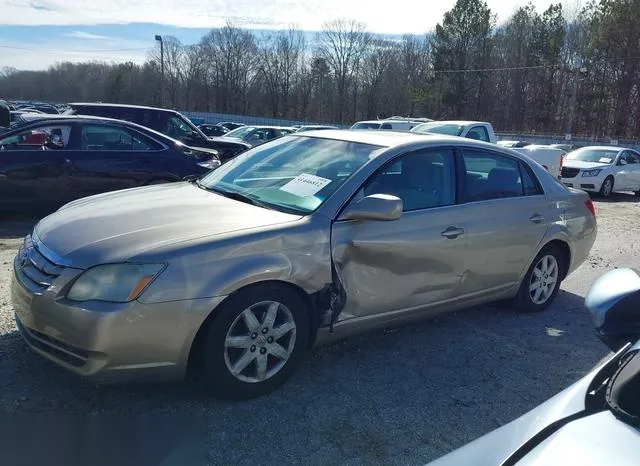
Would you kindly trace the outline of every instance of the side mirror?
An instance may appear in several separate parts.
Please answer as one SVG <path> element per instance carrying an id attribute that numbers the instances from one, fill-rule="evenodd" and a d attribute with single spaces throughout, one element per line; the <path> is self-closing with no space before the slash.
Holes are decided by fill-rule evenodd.
<path id="1" fill-rule="evenodd" d="M 383 194 L 375 194 L 364 197 L 348 207 L 340 218 L 342 220 L 367 220 L 390 221 L 399 219 L 402 216 L 403 204 L 402 200 L 394 196 Z"/>
<path id="2" fill-rule="evenodd" d="M 585 298 L 585 305 L 593 320 L 598 337 L 613 351 L 617 351 L 629 342 L 635 343 L 640 337 L 640 272 L 629 268 L 622 268 L 608 272 L 602 276 L 592 285 Z"/>

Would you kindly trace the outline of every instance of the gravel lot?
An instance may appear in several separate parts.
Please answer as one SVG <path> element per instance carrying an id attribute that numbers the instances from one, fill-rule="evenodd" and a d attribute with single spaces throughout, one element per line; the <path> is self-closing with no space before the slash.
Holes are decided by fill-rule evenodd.
<path id="1" fill-rule="evenodd" d="M 54 413 L 71 423 L 90 418 L 131 426 L 145 417 L 148 437 L 159 438 L 159 426 L 184 426 L 183 421 L 204 430 L 207 464 L 423 464 L 521 415 L 582 376 L 608 353 L 604 345 L 595 338 L 589 319 L 582 306 L 584 293 L 600 274 L 615 267 L 638 265 L 640 234 L 640 203 L 631 195 L 616 195 L 611 201 L 596 201 L 599 235 L 589 260 L 566 280 L 555 304 L 544 313 L 529 316 L 496 306 L 480 307 L 402 328 L 366 334 L 314 351 L 301 371 L 279 391 L 261 399 L 240 403 L 220 402 L 193 382 L 173 384 L 97 387 L 88 384 L 31 353 L 16 332 L 9 295 L 12 258 L 22 235 L 29 231 L 34 221 L 0 221 L 0 408 L 4 419 L 25 420 L 33 428 L 33 416 Z M 3 465 L 30 464 L 34 449 L 20 450 L 14 436 L 2 436 Z M 58 463 L 51 455 L 48 464 L 82 464 L 67 460 Z M 147 456 L 162 447 L 148 445 Z M 135 464 L 161 464 L 157 460 Z"/>

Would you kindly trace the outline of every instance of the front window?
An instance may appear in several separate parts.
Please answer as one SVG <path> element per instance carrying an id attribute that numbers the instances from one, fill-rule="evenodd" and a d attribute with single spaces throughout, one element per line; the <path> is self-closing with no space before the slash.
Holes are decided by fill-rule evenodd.
<path id="1" fill-rule="evenodd" d="M 385 148 L 379 146 L 336 140 L 305 137 L 286 136 L 242 154 L 204 177 L 199 183 L 201 187 L 231 197 L 240 195 L 252 202 L 265 207 L 298 214 L 307 214 L 317 209 L 357 170 Z"/>
<path id="2" fill-rule="evenodd" d="M 415 127 L 410 130 L 411 132 L 420 133 L 433 133 L 454 136 L 460 136 L 463 130 L 464 130 L 464 126 L 455 124 L 447 123 L 443 123 L 434 122 L 430 123 L 426 123 L 419 125 Z"/>
<path id="3" fill-rule="evenodd" d="M 150 140 L 142 136 L 114 126 L 106 125 L 86 125 L 82 127 L 81 149 L 93 151 L 150 151 L 158 149 L 157 144 Z"/>
<path id="4" fill-rule="evenodd" d="M 243 126 L 231 131 L 227 133 L 226 134 L 225 136 L 229 137 L 233 137 L 243 139 L 249 135 L 251 133 L 257 129 L 255 127 L 247 126 Z"/>
<path id="5" fill-rule="evenodd" d="M 565 156 L 565 160 L 572 160 L 586 162 L 609 164 L 613 163 L 618 153 L 616 150 L 596 149 L 582 148 L 569 153 Z"/>

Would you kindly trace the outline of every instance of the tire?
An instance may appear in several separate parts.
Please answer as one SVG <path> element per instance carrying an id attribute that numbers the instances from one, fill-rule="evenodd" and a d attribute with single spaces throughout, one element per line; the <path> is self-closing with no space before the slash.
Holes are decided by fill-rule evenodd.
<path id="1" fill-rule="evenodd" d="M 542 311 L 546 309 L 551 305 L 559 290 L 566 265 L 564 256 L 558 247 L 552 246 L 545 246 L 540 252 L 533 261 L 522 282 L 515 300 L 517 308 L 522 312 L 529 313 Z M 555 267 L 555 271 L 547 272 L 549 275 L 544 275 L 544 270 L 545 259 L 548 268 Z M 533 288 L 536 280 L 539 284 L 542 279 L 543 283 L 547 283 L 547 286 Z M 541 287 L 540 295 L 537 293 Z M 542 278 L 538 275 L 542 273 Z M 554 280 L 551 284 L 550 279 Z"/>
<path id="2" fill-rule="evenodd" d="M 210 322 L 200 347 L 203 379 L 216 393 L 226 398 L 241 400 L 251 399 L 272 392 L 284 384 L 301 363 L 309 348 L 310 328 L 307 306 L 298 294 L 285 286 L 274 284 L 258 284 L 245 289 L 227 299 Z M 275 321 L 271 324 L 264 322 L 275 315 Z M 283 333 L 292 323 L 294 328 Z M 236 374 L 231 371 L 235 366 Z"/>
<path id="3" fill-rule="evenodd" d="M 604 180 L 599 192 L 600 196 L 604 198 L 607 198 L 612 194 L 614 185 L 614 179 L 613 177 L 609 175 Z"/>

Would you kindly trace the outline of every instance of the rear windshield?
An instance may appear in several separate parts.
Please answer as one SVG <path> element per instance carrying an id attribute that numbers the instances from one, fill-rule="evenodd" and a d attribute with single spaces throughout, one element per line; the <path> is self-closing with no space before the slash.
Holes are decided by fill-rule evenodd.
<path id="1" fill-rule="evenodd" d="M 353 129 L 380 129 L 381 125 L 380 123 L 364 122 L 358 122 L 360 123 L 356 123 L 350 128 Z"/>
<path id="2" fill-rule="evenodd" d="M 434 122 L 435 123 L 427 123 L 421 124 L 415 127 L 410 130 L 411 132 L 422 133 L 432 133 L 455 136 L 460 136 L 463 130 L 464 130 L 464 126 L 455 124 L 446 124 Z"/>

